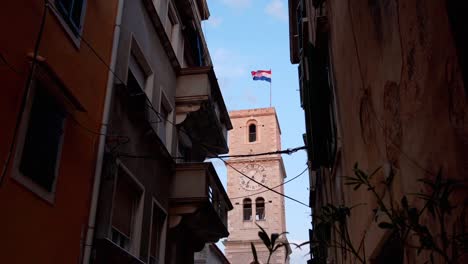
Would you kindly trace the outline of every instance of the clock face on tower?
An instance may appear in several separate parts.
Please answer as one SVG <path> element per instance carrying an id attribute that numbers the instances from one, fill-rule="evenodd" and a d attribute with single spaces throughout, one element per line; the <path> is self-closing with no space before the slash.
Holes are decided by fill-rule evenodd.
<path id="1" fill-rule="evenodd" d="M 240 181 L 240 186 L 246 190 L 251 191 L 260 189 L 262 186 L 256 182 L 259 182 L 263 184 L 266 184 L 266 172 L 264 167 L 258 164 L 253 163 L 246 166 L 240 170 L 241 172 L 251 178 L 251 179 L 248 178 L 242 175 L 241 175 L 239 179 Z"/>

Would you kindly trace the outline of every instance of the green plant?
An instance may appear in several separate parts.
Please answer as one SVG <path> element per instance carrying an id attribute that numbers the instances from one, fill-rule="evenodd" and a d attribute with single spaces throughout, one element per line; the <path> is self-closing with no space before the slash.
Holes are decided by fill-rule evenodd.
<path id="1" fill-rule="evenodd" d="M 381 168 L 378 168 L 369 174 L 361 170 L 356 163 L 353 170 L 354 176 L 345 177 L 345 185 L 352 187 L 356 191 L 363 187 L 368 191 L 372 193 L 377 202 L 377 207 L 373 209 L 375 223 L 381 228 L 390 231 L 399 238 L 402 248 L 407 249 L 416 249 L 418 255 L 423 251 L 427 252 L 429 257 L 426 263 L 434 263 L 436 257 L 440 257 L 446 263 L 456 263 L 464 254 L 468 253 L 468 235 L 465 224 L 466 204 L 458 211 L 459 215 L 453 216 L 455 207 L 450 200 L 453 192 L 462 185 L 455 181 L 443 178 L 440 171 L 433 180 L 429 179 L 422 179 L 418 180 L 427 188 L 427 193 L 411 193 L 415 198 L 414 204 L 423 204 L 419 207 L 409 203 L 407 196 L 403 196 L 399 202 L 393 201 L 391 186 L 394 176 L 392 172 L 386 180 L 374 184 L 373 178 Z M 348 220 L 354 207 L 338 206 L 327 204 L 320 209 L 314 216 L 314 239 L 306 243 L 311 243 L 312 253 L 315 263 L 326 263 L 328 248 L 337 248 L 352 255 L 357 262 L 365 264 L 367 260 L 364 243 L 365 233 L 358 245 L 353 244 L 350 238 L 348 228 Z M 422 217 L 429 218 L 438 225 L 430 228 L 421 221 Z M 383 184 L 386 190 L 382 195 L 377 190 L 377 184 Z M 450 223 L 450 234 L 447 227 Z M 386 220 L 381 220 L 383 215 Z M 418 244 L 412 244 L 415 240 Z M 389 196 L 385 199 L 387 192 Z"/>
<path id="2" fill-rule="evenodd" d="M 257 224 L 260 230 L 258 233 L 259 238 L 260 238 L 267 249 L 269 254 L 268 253 L 268 258 L 266 264 L 269 264 L 271 258 L 276 251 L 282 248 L 284 248 L 286 252 L 285 257 L 285 262 L 289 254 L 290 249 L 290 245 L 297 245 L 293 243 L 284 242 L 286 241 L 280 239 L 281 235 L 287 234 L 287 232 L 279 233 L 272 233 L 269 237 L 268 234 L 261 226 Z M 254 260 L 251 264 L 258 264 L 260 263 L 258 259 L 257 251 L 254 244 L 251 241 L 251 247 Z"/>

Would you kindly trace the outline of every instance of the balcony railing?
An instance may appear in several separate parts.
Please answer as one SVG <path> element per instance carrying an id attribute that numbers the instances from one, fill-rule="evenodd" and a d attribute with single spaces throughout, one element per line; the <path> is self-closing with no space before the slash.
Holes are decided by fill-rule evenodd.
<path id="1" fill-rule="evenodd" d="M 183 133 L 188 134 L 196 148 L 201 148 L 195 151 L 198 155 L 192 159 L 201 161 L 205 159 L 207 154 L 223 154 L 228 152 L 227 139 L 227 131 L 233 128 L 214 72 L 212 67 L 196 67 L 182 69 L 177 81 L 176 96 L 176 120 L 178 125 L 183 127 Z M 203 142 L 203 146 L 197 146 L 199 142 Z"/>
<path id="2" fill-rule="evenodd" d="M 200 162 L 202 163 L 180 163 L 176 165 L 176 172 L 172 184 L 170 195 L 171 210 L 171 215 L 181 216 L 186 219 L 182 220 L 199 235 L 198 236 L 206 240 L 206 242 L 215 242 L 219 239 L 228 235 L 227 226 L 227 212 L 233 208 L 231 203 L 222 185 L 212 164 Z"/>

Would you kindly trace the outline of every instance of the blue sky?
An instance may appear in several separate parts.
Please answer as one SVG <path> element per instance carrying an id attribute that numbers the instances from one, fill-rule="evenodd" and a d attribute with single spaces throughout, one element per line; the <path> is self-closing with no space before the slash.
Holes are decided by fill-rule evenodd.
<path id="1" fill-rule="evenodd" d="M 272 69 L 272 104 L 276 108 L 282 132 L 282 149 L 303 146 L 302 134 L 305 132 L 303 111 L 300 106 L 297 73 L 297 65 L 291 65 L 289 58 L 289 33 L 287 7 L 287 0 L 208 0 L 208 4 L 211 14 L 210 19 L 203 24 L 203 28 L 218 79 L 228 110 L 269 107 L 269 83 L 261 81 L 252 81 L 249 71 Z M 310 209 L 301 205 L 286 199 L 286 213 L 288 237 L 289 241 L 299 243 L 308 239 L 308 230 L 310 226 Z M 306 173 L 298 179 L 289 183 L 285 187 L 286 194 L 308 204 L 308 175 Z M 303 150 L 290 156 L 283 156 L 287 173 L 288 179 L 292 178 L 304 170 L 306 166 L 306 154 Z M 302 257 L 308 252 L 304 250 L 300 252 L 295 252 L 290 263 L 304 263 L 308 257 Z M 226 184 L 226 171 L 223 164 L 214 161 L 221 180 Z"/>

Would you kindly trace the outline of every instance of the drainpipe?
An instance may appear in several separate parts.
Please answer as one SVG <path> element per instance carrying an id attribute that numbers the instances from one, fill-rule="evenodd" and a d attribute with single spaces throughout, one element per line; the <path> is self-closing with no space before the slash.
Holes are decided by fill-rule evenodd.
<path id="1" fill-rule="evenodd" d="M 120 27 L 122 19 L 122 13 L 124 0 L 118 0 L 117 12 L 116 16 L 114 32 L 110 65 L 110 69 L 108 73 L 108 79 L 101 126 L 100 133 L 96 164 L 94 179 L 91 202 L 90 211 L 88 222 L 83 259 L 83 264 L 87 264 L 90 262 L 90 258 L 93 245 L 97 208 L 103 163 L 105 143 L 106 143 L 107 126 L 109 119 L 111 101 L 114 85 L 114 75 L 116 64 L 120 34 Z"/>

